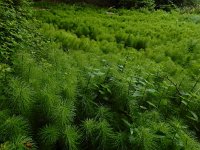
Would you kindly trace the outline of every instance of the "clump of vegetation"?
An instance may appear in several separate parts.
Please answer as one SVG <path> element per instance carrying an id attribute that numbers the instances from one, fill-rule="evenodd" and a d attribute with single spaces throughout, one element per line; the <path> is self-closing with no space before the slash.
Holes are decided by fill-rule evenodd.
<path id="1" fill-rule="evenodd" d="M 119 9 L 112 13 L 107 13 L 107 9 L 58 4 L 36 3 L 34 7 L 34 12 L 27 12 L 30 7 L 20 0 L 17 4 L 1 1 L 0 18 L 0 33 L 2 41 L 0 41 L 1 54 L 0 75 L 0 90 L 0 149 L 6 150 L 15 149 L 68 149 L 72 150 L 79 149 L 117 149 L 122 150 L 137 149 L 146 150 L 177 149 L 196 150 L 200 149 L 199 136 L 199 117 L 200 112 L 199 91 L 200 86 L 199 67 L 199 39 L 199 27 L 196 15 L 176 12 L 167 13 L 160 10 L 154 12 Z"/>

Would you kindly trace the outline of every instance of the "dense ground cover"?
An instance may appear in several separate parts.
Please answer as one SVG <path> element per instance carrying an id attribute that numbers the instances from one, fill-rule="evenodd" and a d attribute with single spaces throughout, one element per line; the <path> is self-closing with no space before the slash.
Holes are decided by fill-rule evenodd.
<path id="1" fill-rule="evenodd" d="M 196 14 L 189 14 L 173 11 L 168 13 L 161 11 L 150 12 L 146 10 L 103 9 L 85 6 L 57 4 L 37 3 L 34 7 L 34 15 L 40 22 L 33 20 L 20 25 L 17 17 L 15 23 L 6 25 L 9 34 L 1 37 L 11 37 L 21 35 L 19 39 L 15 37 L 12 39 L 18 39 L 14 44 L 14 50 L 9 53 L 3 54 L 0 74 L 2 94 L 0 109 L 0 149 L 74 149 L 115 149 L 124 150 L 128 149 L 151 150 L 157 149 L 192 150 L 200 149 L 199 139 L 200 135 L 200 123 L 199 119 L 200 109 L 199 77 L 200 57 L 199 30 L 200 16 Z M 9 39 L 4 38 L 6 49 L 13 49 L 9 44 Z M 18 26 L 22 31 L 13 31 L 12 25 Z M 6 58 L 12 59 L 10 65 Z"/>

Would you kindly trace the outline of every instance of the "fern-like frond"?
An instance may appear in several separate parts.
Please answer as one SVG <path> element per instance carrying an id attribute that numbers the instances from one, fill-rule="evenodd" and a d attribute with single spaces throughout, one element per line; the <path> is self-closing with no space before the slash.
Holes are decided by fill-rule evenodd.
<path id="1" fill-rule="evenodd" d="M 72 102 L 66 103 L 68 102 L 59 102 L 53 109 L 53 118 L 57 124 L 64 125 L 66 125 L 70 123 L 73 119 L 75 115 L 75 108 L 73 103 Z"/>
<path id="2" fill-rule="evenodd" d="M 23 136 L 24 135 L 19 135 L 14 139 L 13 139 L 12 143 L 13 141 L 13 149 L 24 150 L 36 150 L 37 148 L 34 142 L 31 137 Z"/>
<path id="3" fill-rule="evenodd" d="M 137 147 L 137 149 L 148 150 L 152 150 L 157 149 L 157 146 L 155 141 L 155 137 L 154 133 L 148 128 L 140 127 L 139 128 L 135 128 L 133 132 L 129 138 L 132 145 Z"/>
<path id="4" fill-rule="evenodd" d="M 113 115 L 114 114 L 112 114 L 110 109 L 106 107 L 102 106 L 99 106 L 96 113 L 95 119 L 100 120 L 105 120 L 109 121 L 107 122 L 112 121 L 113 117 L 112 119 Z"/>
<path id="5" fill-rule="evenodd" d="M 7 118 L 5 122 L 0 125 L 0 139 L 5 140 L 3 141 L 7 140 L 17 137 L 19 135 L 25 135 L 25 136 L 29 134 L 29 125 L 25 119 L 24 121 L 24 118 L 18 116 L 15 116 Z"/>
<path id="6" fill-rule="evenodd" d="M 60 134 L 59 129 L 55 126 L 49 125 L 44 127 L 40 130 L 39 135 L 39 139 L 41 139 L 41 142 L 45 145 L 52 145 L 56 143 L 59 139 L 60 138 Z"/>
<path id="7" fill-rule="evenodd" d="M 98 143 L 99 141 L 98 145 L 99 149 L 107 149 L 112 146 L 109 144 L 112 142 L 112 138 L 113 134 L 114 134 L 112 129 L 110 125 L 106 120 L 103 120 L 99 122 L 97 126 L 98 132 L 97 131 L 97 135 L 96 139 Z"/>
<path id="8" fill-rule="evenodd" d="M 185 132 L 181 132 L 183 133 L 179 133 L 176 137 L 178 140 L 176 142 L 176 146 L 183 149 L 190 150 L 198 150 L 200 149 L 200 145 L 198 141 L 195 136 L 192 135 L 192 134 Z"/>
<path id="9" fill-rule="evenodd" d="M 18 136 L 13 139 L 14 140 L 3 142 L 5 143 L 0 144 L 0 150 L 36 150 L 37 148 L 34 142 L 31 137 L 23 136 L 22 135 L 18 135 Z"/>
<path id="10" fill-rule="evenodd" d="M 28 115 L 29 112 L 32 106 L 33 102 L 32 96 L 33 92 L 29 85 L 26 83 L 22 81 L 20 80 L 22 79 L 16 78 L 12 78 L 10 82 L 10 90 L 12 97 L 10 103 L 10 104 L 16 112 L 17 110 L 18 112 L 23 114 L 24 115 Z"/>
<path id="11" fill-rule="evenodd" d="M 68 125 L 63 133 L 63 137 L 65 141 L 66 147 L 70 150 L 78 150 L 78 146 L 80 142 L 79 141 L 81 136 L 77 129 L 75 129 L 77 128 L 69 125 Z"/>
<path id="12" fill-rule="evenodd" d="M 87 138 L 91 138 L 96 135 L 95 134 L 95 133 L 97 129 L 97 121 L 96 121 L 93 119 L 86 119 L 83 123 L 83 130 L 85 131 L 86 137 Z"/>
<path id="13" fill-rule="evenodd" d="M 128 137 L 127 133 L 123 132 L 125 133 L 121 132 L 118 132 L 114 134 L 112 138 L 113 142 L 112 143 L 112 147 L 114 147 L 114 149 L 121 150 L 128 150 L 130 145 L 129 141 L 128 140 L 127 141 Z"/>

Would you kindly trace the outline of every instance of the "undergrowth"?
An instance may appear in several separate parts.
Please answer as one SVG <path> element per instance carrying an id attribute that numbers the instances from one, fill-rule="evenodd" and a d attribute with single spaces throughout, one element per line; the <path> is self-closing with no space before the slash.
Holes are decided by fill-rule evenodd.
<path id="1" fill-rule="evenodd" d="M 33 14 L 39 21 L 26 19 L 20 14 L 25 19 L 19 28 L 14 27 L 23 31 L 8 30 L 15 32 L 15 36 L 22 36 L 20 41 L 17 37 L 13 38 L 16 43 L 16 47 L 9 47 L 9 54 L 1 53 L 1 86 L 0 123 L 0 149 L 6 150 L 15 149 L 59 149 L 57 150 L 68 149 L 72 150 L 83 149 L 127 150 L 131 149 L 146 150 L 162 149 L 187 150 L 200 150 L 199 140 L 200 136 L 199 116 L 200 112 L 199 78 L 199 39 L 198 17 L 194 14 L 181 14 L 175 11 L 168 13 L 159 10 L 152 13 L 146 10 L 114 10 L 99 9 L 74 5 L 58 5 L 43 3 L 37 3 Z M 12 33 L 3 37 L 12 37 Z M 1 30 L 1 34 L 6 33 Z"/>

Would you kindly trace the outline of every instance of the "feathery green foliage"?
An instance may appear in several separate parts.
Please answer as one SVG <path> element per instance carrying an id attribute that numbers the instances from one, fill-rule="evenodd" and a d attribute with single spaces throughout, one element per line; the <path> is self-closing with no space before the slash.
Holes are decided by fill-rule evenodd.
<path id="1" fill-rule="evenodd" d="M 0 42 L 1 53 L 0 57 L 2 61 L 0 65 L 0 101 L 0 149 L 6 150 L 15 149 L 39 149 L 43 150 L 68 149 L 72 150 L 83 149 L 127 150 L 132 149 L 150 150 L 177 149 L 196 150 L 200 149 L 199 138 L 199 117 L 200 112 L 199 91 L 199 57 L 199 17 L 195 14 L 190 14 L 174 11 L 168 13 L 161 10 L 151 12 L 144 9 L 139 10 L 111 9 L 96 8 L 77 5 L 71 5 L 40 3 L 35 4 L 34 15 L 38 20 L 29 20 L 27 15 L 20 13 L 26 11 L 29 7 L 22 1 L 16 1 L 16 6 L 9 7 L 1 4 L 2 9 L 8 9 L 9 14 L 16 15 L 24 21 L 20 22 L 15 21 L 12 27 L 8 25 L 8 34 L 0 26 L 0 30 L 1 38 L 5 40 Z M 4 28 L 7 24 L 5 17 L 3 21 Z M 0 9 L 0 14 L 4 13 Z M 12 18 L 8 22 L 11 23 Z"/>

